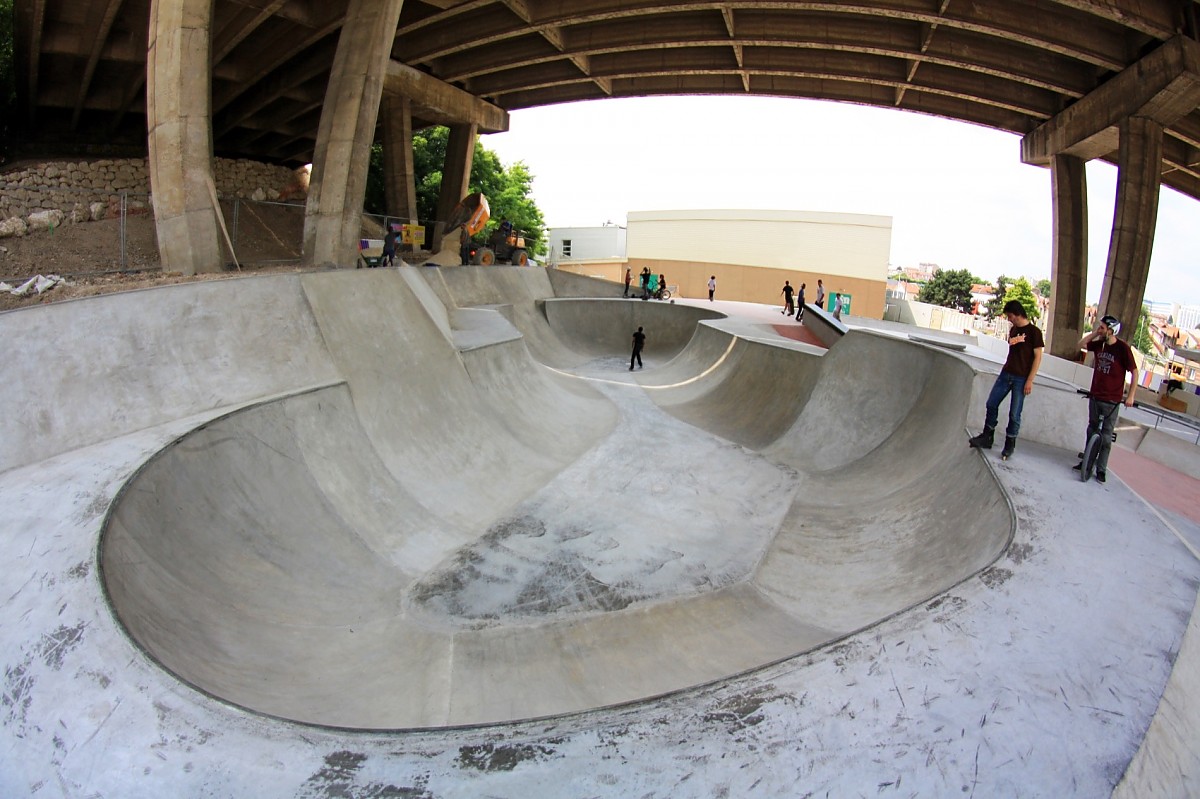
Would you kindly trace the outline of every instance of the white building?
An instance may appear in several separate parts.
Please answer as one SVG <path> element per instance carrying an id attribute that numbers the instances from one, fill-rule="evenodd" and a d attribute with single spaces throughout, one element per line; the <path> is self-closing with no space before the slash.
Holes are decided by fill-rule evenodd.
<path id="1" fill-rule="evenodd" d="M 1176 327 L 1185 330 L 1193 330 L 1200 327 L 1200 306 L 1196 305 L 1183 305 L 1175 304 L 1173 307 L 1172 315 Z"/>
<path id="2" fill-rule="evenodd" d="M 585 262 L 624 261 L 626 257 L 627 241 L 627 231 L 625 227 L 610 224 L 599 227 L 574 227 L 554 228 L 549 231 L 550 263 Z"/>
<path id="3" fill-rule="evenodd" d="M 814 303 L 819 279 L 825 284 L 827 310 L 838 292 L 851 301 L 851 314 L 882 318 L 886 296 L 892 217 L 859 214 L 781 210 L 702 209 L 629 212 L 627 230 L 615 226 L 553 229 L 549 237 L 559 268 L 621 282 L 627 267 L 635 275 L 644 268 L 665 276 L 666 283 L 685 297 L 706 298 L 708 278 L 716 275 L 720 299 L 768 303 L 780 301 L 780 289 L 786 279 L 795 289 L 806 283 L 806 301 Z M 624 259 L 611 257 L 619 251 Z"/>

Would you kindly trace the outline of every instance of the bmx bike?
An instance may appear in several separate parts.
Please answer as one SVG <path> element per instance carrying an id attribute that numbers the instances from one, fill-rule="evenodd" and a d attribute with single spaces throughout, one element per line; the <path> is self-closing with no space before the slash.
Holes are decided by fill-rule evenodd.
<path id="1" fill-rule="evenodd" d="M 656 299 L 665 301 L 670 299 L 672 295 L 669 289 L 663 287 L 657 291 L 655 295 Z"/>
<path id="2" fill-rule="evenodd" d="M 1114 414 L 1118 413 L 1121 403 L 1114 403 L 1112 407 L 1106 410 L 1102 409 L 1100 417 L 1097 422 L 1097 427 L 1093 432 L 1089 424 L 1090 432 L 1083 452 L 1077 454 L 1081 461 L 1079 465 L 1080 479 L 1083 483 L 1089 481 L 1095 472 L 1096 463 L 1099 455 L 1102 432 L 1108 419 Z M 1080 394 L 1091 398 L 1090 391 L 1076 390 Z M 1117 439 L 1117 432 L 1114 428 L 1111 436 L 1113 444 Z"/>

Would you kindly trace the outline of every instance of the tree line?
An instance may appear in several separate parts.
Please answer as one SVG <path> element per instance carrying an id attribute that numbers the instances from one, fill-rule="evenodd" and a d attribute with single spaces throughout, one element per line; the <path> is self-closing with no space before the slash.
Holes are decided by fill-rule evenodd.
<path id="1" fill-rule="evenodd" d="M 917 297 L 917 301 L 955 309 L 969 314 L 974 312 L 974 303 L 971 289 L 976 284 L 988 284 L 965 269 L 955 270 L 937 269 L 934 273 L 932 279 L 923 285 Z M 1033 321 L 1038 321 L 1040 314 L 1036 297 L 1049 298 L 1051 291 L 1051 282 L 1045 278 L 1033 284 L 1023 276 L 1015 279 L 1002 275 L 997 279 L 993 292 L 993 297 L 986 305 L 988 316 L 995 318 L 1001 317 L 1004 305 L 1011 300 L 1018 300 L 1026 310 L 1028 317 Z M 1140 316 L 1135 327 L 1127 327 L 1130 344 L 1145 354 L 1152 355 L 1156 354 L 1149 331 L 1149 310 L 1143 305 Z M 1085 332 L 1091 330 L 1091 325 L 1085 321 Z"/>
<path id="2" fill-rule="evenodd" d="M 965 269 L 955 270 L 936 269 L 932 279 L 923 285 L 917 297 L 917 301 L 952 308 L 971 315 L 975 309 L 975 301 L 972 296 L 973 285 L 991 285 Z M 1035 294 L 1044 298 L 1050 297 L 1050 280 L 1041 280 L 1032 285 L 1026 277 L 1011 278 L 1001 275 L 997 280 L 992 293 L 993 297 L 986 305 L 988 316 L 1001 317 L 1004 305 L 1011 300 L 1018 300 L 1025 308 L 1030 319 L 1036 321 L 1040 315 Z"/>

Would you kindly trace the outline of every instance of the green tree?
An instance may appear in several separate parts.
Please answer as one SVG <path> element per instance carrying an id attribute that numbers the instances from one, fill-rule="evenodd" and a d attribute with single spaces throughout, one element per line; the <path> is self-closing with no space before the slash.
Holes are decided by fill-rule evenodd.
<path id="1" fill-rule="evenodd" d="M 1020 276 L 1007 289 L 1001 307 L 1009 301 L 1016 300 L 1020 302 L 1024 308 L 1029 319 L 1035 321 L 1041 316 L 1034 295 L 1032 286 L 1026 278 Z"/>
<path id="2" fill-rule="evenodd" d="M 509 167 L 504 166 L 497 155 L 476 141 L 468 192 L 482 192 L 488 199 L 491 212 L 491 221 L 481 237 L 490 234 L 502 219 L 508 219 L 516 229 L 525 231 L 529 251 L 536 257 L 546 253 L 545 219 L 531 196 L 533 176 L 524 162 L 518 162 Z M 414 163 L 418 218 L 424 222 L 435 221 L 449 132 L 448 128 L 440 126 L 415 133 L 413 137 Z M 365 206 L 368 213 L 383 214 L 386 206 L 382 147 L 377 144 L 372 149 Z"/>
<path id="3" fill-rule="evenodd" d="M 937 269 L 929 283 L 922 287 L 917 297 L 918 301 L 956 309 L 969 314 L 972 309 L 971 287 L 979 280 L 967 270 L 945 270 Z"/>
<path id="4" fill-rule="evenodd" d="M 1010 280 L 1007 276 L 1001 275 L 997 279 L 993 293 L 993 298 L 987 302 L 987 310 L 990 317 L 995 318 L 1001 316 L 1003 306 L 1005 302 Z"/>
<path id="5" fill-rule="evenodd" d="M 1048 279 L 1042 279 L 1036 282 L 1035 290 L 1038 296 L 1046 299 L 1050 299 L 1052 288 L 1052 282 Z"/>
<path id="6" fill-rule="evenodd" d="M 1157 351 L 1154 346 L 1150 333 L 1150 315 L 1147 306 L 1143 305 L 1140 311 L 1138 322 L 1130 341 L 1131 346 L 1149 356 L 1157 356 Z"/>

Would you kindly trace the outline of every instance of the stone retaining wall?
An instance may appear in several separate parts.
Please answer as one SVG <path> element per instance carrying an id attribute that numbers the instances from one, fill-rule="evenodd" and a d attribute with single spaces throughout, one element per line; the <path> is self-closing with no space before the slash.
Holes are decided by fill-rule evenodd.
<path id="1" fill-rule="evenodd" d="M 55 224 L 96 220 L 119 215 L 121 193 L 127 193 L 127 212 L 137 214 L 151 213 L 150 188 L 146 158 L 85 161 L 44 162 L 0 174 L 0 237 L 24 234 L 29 227 L 38 225 L 35 219 L 54 218 Z M 303 200 L 307 194 L 308 171 L 252 161 L 216 158 L 214 164 L 214 180 L 220 198 L 240 198 L 256 200 Z"/>

